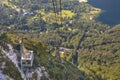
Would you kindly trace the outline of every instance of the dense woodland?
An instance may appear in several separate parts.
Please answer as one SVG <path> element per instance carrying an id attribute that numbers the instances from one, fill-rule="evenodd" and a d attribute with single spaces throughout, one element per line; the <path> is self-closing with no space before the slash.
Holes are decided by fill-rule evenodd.
<path id="1" fill-rule="evenodd" d="M 73 50 L 64 54 L 63 59 L 69 62 L 75 66 L 81 71 L 85 73 L 89 79 L 94 80 L 119 80 L 120 78 L 120 69 L 119 71 L 120 65 L 120 25 L 112 26 L 107 25 L 97 21 L 97 18 L 102 11 L 101 9 L 95 8 L 90 5 L 86 3 L 80 3 L 76 0 L 64 0 L 62 3 L 62 12 L 61 10 L 62 16 L 62 27 L 60 24 L 60 15 L 59 13 L 56 19 L 55 14 L 53 10 L 52 2 L 49 0 L 7 0 L 9 1 L 2 0 L 0 4 L 0 29 L 1 34 L 8 32 L 11 33 L 16 34 L 16 36 L 24 36 L 24 37 L 33 39 L 40 42 L 44 43 L 48 50 L 53 48 L 53 46 L 58 46 L 68 48 Z M 41 61 L 40 64 L 46 65 L 44 61 L 38 60 L 40 59 L 37 54 L 36 57 L 37 61 Z M 48 65 L 52 64 L 51 65 L 55 64 L 53 60 L 53 63 L 48 63 Z M 39 51 L 43 51 L 44 54 L 44 50 L 40 49 Z M 57 77 L 53 74 L 54 79 Z M 44 60 L 45 57 L 40 57 Z M 57 80 L 59 80 L 60 76 L 58 77 L 57 78 Z M 51 68 L 47 66 L 47 68 L 51 69 Z M 56 74 L 58 73 L 53 73 L 54 74 L 58 75 Z M 63 76 L 62 72 L 61 76 Z M 57 18 L 57 23 L 56 21 Z"/>

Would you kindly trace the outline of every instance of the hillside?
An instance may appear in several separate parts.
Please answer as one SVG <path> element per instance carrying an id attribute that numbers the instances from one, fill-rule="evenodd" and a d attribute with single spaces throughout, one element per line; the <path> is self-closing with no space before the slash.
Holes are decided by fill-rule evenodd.
<path id="1" fill-rule="evenodd" d="M 26 48 L 30 49 L 34 51 L 34 56 L 35 56 L 33 69 L 36 69 L 40 67 L 44 67 L 47 72 L 47 73 L 49 76 L 50 77 L 46 77 L 44 74 L 41 78 L 41 80 L 49 80 L 47 79 L 57 80 L 55 79 L 59 80 L 63 79 L 64 80 L 68 80 L 66 79 L 72 80 L 87 79 L 87 75 L 86 75 L 82 72 L 78 70 L 75 66 L 70 63 L 66 61 L 62 62 L 61 61 L 59 57 L 53 57 L 50 53 L 46 52 L 47 48 L 44 44 L 41 43 L 34 40 L 26 40 L 24 44 L 25 44 Z M 12 60 L 9 58 L 12 54 L 16 55 L 17 55 L 16 61 L 17 60 L 18 60 L 18 64 L 15 64 L 18 65 L 19 65 L 19 68 L 20 68 L 20 64 L 19 64 L 20 60 L 19 45 L 18 40 L 17 40 L 15 35 L 11 34 L 4 34 L 0 37 L 1 41 L 2 41 L 0 46 L 2 47 L 1 50 L 2 50 L 0 54 L 0 61 L 2 61 L 1 65 L 0 63 L 1 70 L 3 73 L 4 74 L 15 80 L 23 80 L 21 79 L 22 75 L 21 77 L 18 67 L 15 66 L 14 61 L 10 61 Z M 9 54 L 10 48 L 9 46 L 12 46 L 13 46 L 13 48 L 15 52 L 11 53 L 11 55 L 9 55 L 8 56 L 7 58 L 7 54 Z M 37 79 L 37 73 L 34 73 L 32 79 L 38 80 Z M 3 43 L 6 44 L 6 46 L 4 46 L 3 47 Z M 7 52 L 5 56 L 5 51 L 9 51 Z M 3 56 L 4 54 L 5 58 Z M 4 66 L 3 68 L 1 67 Z M 10 45 L 8 44 L 12 44 Z M 7 45 L 9 45 L 8 47 Z"/>
<path id="2" fill-rule="evenodd" d="M 114 27 L 103 33 L 99 36 L 89 38 L 89 41 L 87 37 L 83 42 L 83 45 L 86 45 L 86 47 L 84 47 L 81 49 L 79 49 L 78 62 L 78 68 L 86 73 L 90 76 L 93 76 L 91 77 L 93 80 L 94 76 L 96 76 L 101 80 L 101 79 L 106 80 L 110 79 L 111 80 L 115 80 L 120 78 L 120 70 L 119 72 L 120 64 L 120 36 L 119 37 L 120 31 L 119 31 L 120 29 L 120 25 L 118 25 Z"/>
<path id="3" fill-rule="evenodd" d="M 10 44 L 15 50 L 15 51 L 19 52 L 20 47 L 19 43 L 19 39 L 23 37 L 26 38 L 24 43 L 26 48 L 34 51 L 35 60 L 34 65 L 34 69 L 40 71 L 41 71 L 41 67 L 44 67 L 46 72 L 48 73 L 47 78 L 45 75 L 40 78 L 43 80 L 48 80 L 46 79 L 57 80 L 111 80 L 119 80 L 120 78 L 120 69 L 119 71 L 120 65 L 120 25 L 112 26 L 107 25 L 97 21 L 96 19 L 100 14 L 103 10 L 96 8 L 92 6 L 87 3 L 80 3 L 79 1 L 75 0 L 66 0 L 62 1 L 62 10 L 57 12 L 57 18 L 55 17 L 56 15 L 53 10 L 53 6 L 50 0 L 10 0 L 6 1 L 2 0 L 2 3 L 0 3 L 0 34 L 2 34 L 0 38 L 0 40 L 1 44 L 5 43 L 6 45 Z M 14 71 L 18 74 L 16 74 L 11 76 L 12 72 L 7 69 L 4 73 L 4 70 L 2 71 L 4 74 L 9 76 L 9 78 L 18 79 L 15 75 L 20 75 L 20 74 L 16 67 Z M 60 49 L 61 47 L 62 49 L 59 57 L 57 56 L 57 52 L 56 48 Z M 9 61 L 9 59 L 5 58 L 1 57 L 1 62 L 4 58 L 5 62 Z M 33 78 L 36 80 L 37 74 L 38 73 L 35 73 Z M 15 65 L 10 61 L 10 66 L 14 66 L 15 68 Z M 6 46 L 2 45 L 5 49 L 9 47 L 10 46 Z M 61 24 L 60 17 L 62 20 L 62 27 Z M 62 12 L 62 16 L 58 13 Z M 42 74 L 43 76 L 44 71 L 44 69 Z M 18 56 L 18 61 L 20 60 Z M 3 56 L 2 53 L 1 56 Z M 18 78 L 21 79 L 21 77 Z M 15 53 L 18 54 L 20 53 Z M 1 63 L 0 66 L 2 65 Z"/>

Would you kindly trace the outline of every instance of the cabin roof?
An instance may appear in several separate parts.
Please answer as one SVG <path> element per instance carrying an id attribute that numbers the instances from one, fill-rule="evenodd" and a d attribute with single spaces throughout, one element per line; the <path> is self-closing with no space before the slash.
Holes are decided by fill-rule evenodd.
<path id="1" fill-rule="evenodd" d="M 20 46 L 21 58 L 23 60 L 31 60 L 33 57 L 33 51 L 31 50 L 27 50 L 24 46 L 23 41 Z"/>
<path id="2" fill-rule="evenodd" d="M 33 51 L 28 50 L 30 51 L 26 54 L 28 55 L 22 54 L 21 59 L 24 60 L 31 60 L 33 57 Z"/>

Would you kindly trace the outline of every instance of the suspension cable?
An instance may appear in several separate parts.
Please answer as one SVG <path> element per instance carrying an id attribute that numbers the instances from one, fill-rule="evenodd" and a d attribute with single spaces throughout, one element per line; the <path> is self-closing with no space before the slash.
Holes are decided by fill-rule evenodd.
<path id="1" fill-rule="evenodd" d="M 63 26 L 62 21 L 62 1 L 60 0 L 60 15 L 61 27 Z"/>
<path id="2" fill-rule="evenodd" d="M 59 20 L 60 22 L 61 28 L 63 26 L 62 19 L 62 2 L 63 1 L 59 0 L 59 2 L 56 0 L 52 0 L 53 8 L 55 15 L 55 19 L 57 24 Z M 59 3 L 59 8 L 58 6 Z M 59 13 L 58 14 L 58 12 L 59 12 Z"/>
<path id="3" fill-rule="evenodd" d="M 55 1 L 56 13 L 57 16 L 56 17 L 57 22 L 59 22 L 59 15 L 58 11 L 59 13 L 58 4 L 57 0 L 55 0 Z"/>
<path id="4" fill-rule="evenodd" d="M 56 0 L 52 0 L 54 13 L 55 15 L 55 20 L 57 24 L 57 6 L 56 8 L 57 4 Z"/>

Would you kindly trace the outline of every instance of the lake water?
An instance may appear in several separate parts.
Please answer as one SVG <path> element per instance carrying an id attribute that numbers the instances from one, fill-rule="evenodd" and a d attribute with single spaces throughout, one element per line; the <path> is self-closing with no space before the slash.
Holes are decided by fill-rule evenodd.
<path id="1" fill-rule="evenodd" d="M 120 0 L 88 0 L 88 3 L 95 7 L 99 8 L 105 11 L 98 17 L 98 20 L 102 22 L 107 24 L 112 25 L 120 24 Z"/>

